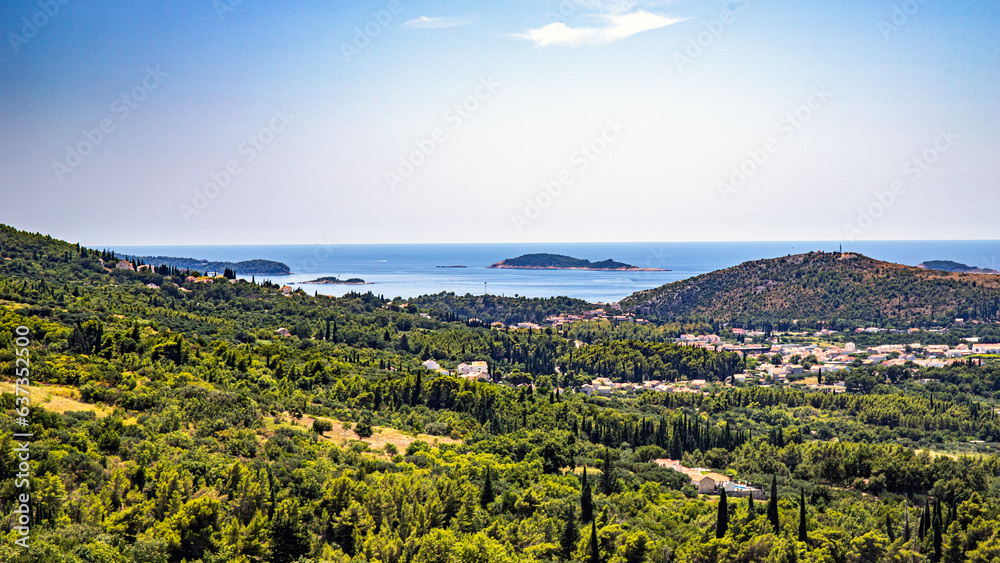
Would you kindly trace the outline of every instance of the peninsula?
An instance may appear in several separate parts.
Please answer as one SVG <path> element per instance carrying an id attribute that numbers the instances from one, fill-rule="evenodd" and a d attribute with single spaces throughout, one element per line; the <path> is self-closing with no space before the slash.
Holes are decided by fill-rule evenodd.
<path id="1" fill-rule="evenodd" d="M 534 254 L 527 254 L 514 258 L 502 260 L 489 266 L 489 268 L 524 269 L 565 269 L 611 271 L 670 271 L 665 269 L 653 268 L 643 268 L 609 259 L 596 262 L 592 262 L 586 259 L 580 259 L 558 254 L 536 253 Z"/>
<path id="2" fill-rule="evenodd" d="M 292 273 L 288 265 L 281 262 L 261 259 L 247 260 L 238 262 L 218 261 L 178 257 L 162 256 L 137 256 L 135 261 L 154 266 L 164 265 L 184 270 L 196 270 L 202 272 L 222 272 L 227 268 L 232 270 L 239 275 L 288 275 Z"/>

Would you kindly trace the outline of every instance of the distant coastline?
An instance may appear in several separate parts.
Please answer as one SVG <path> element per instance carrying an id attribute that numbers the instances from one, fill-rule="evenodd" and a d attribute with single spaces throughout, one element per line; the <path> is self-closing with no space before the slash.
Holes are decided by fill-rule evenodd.
<path id="1" fill-rule="evenodd" d="M 435 267 L 438 268 L 465 268 L 468 266 L 462 265 L 439 265 Z"/>
<path id="2" fill-rule="evenodd" d="M 137 256 L 132 259 L 153 266 L 164 265 L 184 270 L 196 270 L 203 273 L 212 272 L 222 272 L 227 269 L 233 270 L 237 275 L 288 275 L 292 274 L 288 265 L 282 262 L 261 259 L 247 260 L 238 262 L 218 261 L 166 256 Z"/>

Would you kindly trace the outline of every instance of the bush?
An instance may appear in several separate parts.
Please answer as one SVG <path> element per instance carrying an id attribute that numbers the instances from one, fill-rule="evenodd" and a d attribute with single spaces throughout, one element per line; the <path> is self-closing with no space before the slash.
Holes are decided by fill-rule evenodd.
<path id="1" fill-rule="evenodd" d="M 370 423 L 366 421 L 361 421 L 356 424 L 354 428 L 354 432 L 361 438 L 371 437 L 373 433 L 373 429 Z"/>
<path id="2" fill-rule="evenodd" d="M 329 421 L 320 419 L 316 419 L 313 423 L 312 430 L 318 434 L 321 434 L 325 432 L 333 430 L 333 424 Z"/>

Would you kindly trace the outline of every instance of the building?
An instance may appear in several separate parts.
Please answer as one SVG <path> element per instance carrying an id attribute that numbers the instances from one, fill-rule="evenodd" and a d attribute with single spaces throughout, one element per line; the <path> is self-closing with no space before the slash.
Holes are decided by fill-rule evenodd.
<path id="1" fill-rule="evenodd" d="M 135 271 L 133 266 L 129 261 L 122 260 L 117 263 L 116 269 L 130 271 Z"/>
<path id="2" fill-rule="evenodd" d="M 457 366 L 457 371 L 460 375 L 479 374 L 483 374 L 488 375 L 488 365 L 486 361 L 474 361 L 470 364 L 466 363 L 462 363 Z"/>
<path id="3" fill-rule="evenodd" d="M 279 336 L 286 337 L 287 337 L 291 336 L 290 331 L 286 328 L 282 327 L 278 329 L 277 328 L 276 332 Z"/>
<path id="4" fill-rule="evenodd" d="M 281 287 L 280 291 L 286 296 L 291 294 L 293 290 L 294 289 L 290 286 L 286 285 Z"/>
<path id="5" fill-rule="evenodd" d="M 440 366 L 437 362 L 431 359 L 429 359 L 420 364 L 429 370 L 434 371 L 439 370 Z"/>

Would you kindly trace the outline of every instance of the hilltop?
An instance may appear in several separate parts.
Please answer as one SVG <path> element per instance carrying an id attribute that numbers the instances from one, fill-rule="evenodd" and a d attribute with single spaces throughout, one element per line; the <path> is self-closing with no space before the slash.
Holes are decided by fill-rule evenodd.
<path id="1" fill-rule="evenodd" d="M 663 318 L 702 316 L 718 319 L 766 319 L 783 320 L 806 319 L 831 321 L 837 319 L 874 321 L 889 319 L 906 325 L 960 317 L 996 320 L 1000 306 L 1000 278 L 984 274 L 952 273 L 883 262 L 860 254 L 812 252 L 807 254 L 752 261 L 633 294 L 621 302 L 622 308 Z"/>
<path id="2" fill-rule="evenodd" d="M 568 269 L 614 271 L 666 271 L 661 269 L 649 268 L 640 268 L 633 265 L 615 261 L 611 259 L 595 262 L 585 259 L 580 259 L 563 255 L 544 253 L 532 253 L 494 263 L 488 268 L 529 269 Z"/>

